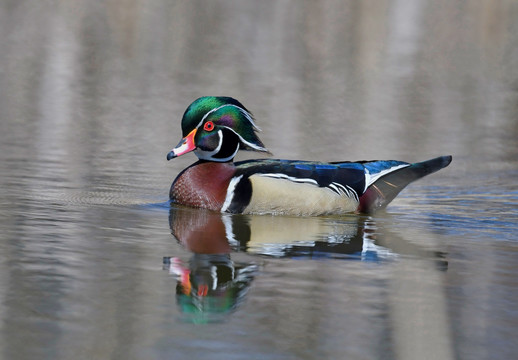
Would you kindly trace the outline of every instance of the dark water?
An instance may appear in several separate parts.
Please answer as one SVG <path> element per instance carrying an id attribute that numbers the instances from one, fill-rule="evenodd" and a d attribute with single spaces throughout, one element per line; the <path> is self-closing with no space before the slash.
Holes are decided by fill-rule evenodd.
<path id="1" fill-rule="evenodd" d="M 518 7 L 515 1 L 386 1 L 376 2 L 332 1 L 48 1 L 0 1 L 0 358 L 7 359 L 443 359 L 512 359 L 518 352 L 518 280 Z M 383 213 L 367 216 L 307 218 L 234 216 L 170 207 L 166 200 L 170 183 L 179 171 L 195 160 L 191 154 L 168 163 L 164 157 L 180 137 L 179 117 L 195 97 L 216 94 L 235 96 L 255 114 L 265 145 L 279 158 L 318 160 L 392 159 L 417 161 L 452 153 L 454 162 L 446 169 L 408 187 Z"/>

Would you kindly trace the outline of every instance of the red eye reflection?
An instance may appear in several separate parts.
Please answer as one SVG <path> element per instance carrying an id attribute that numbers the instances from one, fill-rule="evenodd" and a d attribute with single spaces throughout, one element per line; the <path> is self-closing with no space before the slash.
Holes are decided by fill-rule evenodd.
<path id="1" fill-rule="evenodd" d="M 205 131 L 212 131 L 214 128 L 215 127 L 213 122 L 211 121 L 209 121 L 205 123 L 203 128 L 204 128 Z"/>

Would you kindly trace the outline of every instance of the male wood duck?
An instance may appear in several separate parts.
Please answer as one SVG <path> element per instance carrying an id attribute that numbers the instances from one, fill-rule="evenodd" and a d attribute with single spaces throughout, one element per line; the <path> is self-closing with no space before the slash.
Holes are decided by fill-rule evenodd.
<path id="1" fill-rule="evenodd" d="M 230 97 L 200 97 L 186 109 L 181 122 L 183 138 L 167 155 L 168 160 L 193 151 L 199 160 L 181 172 L 174 181 L 170 190 L 170 198 L 174 203 L 229 213 L 309 215 L 340 214 L 355 212 L 370 213 L 387 205 L 410 182 L 448 166 L 453 157 L 443 156 L 413 164 L 394 160 L 347 162 L 325 162 L 271 159 L 261 159 L 232 162 L 239 149 L 269 153 L 257 135 L 258 128 L 251 113 L 238 101 Z"/>

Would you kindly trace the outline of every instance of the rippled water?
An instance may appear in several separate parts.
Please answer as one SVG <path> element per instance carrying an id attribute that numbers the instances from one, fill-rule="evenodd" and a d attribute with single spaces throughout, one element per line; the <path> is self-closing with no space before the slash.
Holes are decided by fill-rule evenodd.
<path id="1" fill-rule="evenodd" d="M 102 1 L 24 1 L 0 2 L 0 358 L 11 359 L 163 359 L 316 359 L 512 359 L 518 351 L 514 336 L 518 328 L 518 183 L 518 52 L 518 6 L 512 1 L 383 1 L 379 2 L 291 1 Z M 455 157 L 449 167 L 408 187 L 385 211 L 373 215 L 307 218 L 225 215 L 168 205 L 169 186 L 177 173 L 195 160 L 192 154 L 167 162 L 164 156 L 180 140 L 180 115 L 195 97 L 211 94 L 236 96 L 255 114 L 264 144 L 279 158 L 318 160 L 395 159 L 414 162 L 449 153 Z M 240 154 L 240 160 L 255 154 Z"/>

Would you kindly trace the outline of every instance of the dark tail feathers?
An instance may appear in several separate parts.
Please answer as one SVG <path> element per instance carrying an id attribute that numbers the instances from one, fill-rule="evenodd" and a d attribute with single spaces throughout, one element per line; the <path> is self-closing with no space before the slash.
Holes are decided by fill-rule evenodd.
<path id="1" fill-rule="evenodd" d="M 359 211 L 363 213 L 371 213 L 379 209 L 384 208 L 410 183 L 429 174 L 433 173 L 449 165 L 452 160 L 452 156 L 442 156 L 429 160 L 412 164 L 408 167 L 392 172 L 380 178 L 371 185 L 360 198 Z"/>

